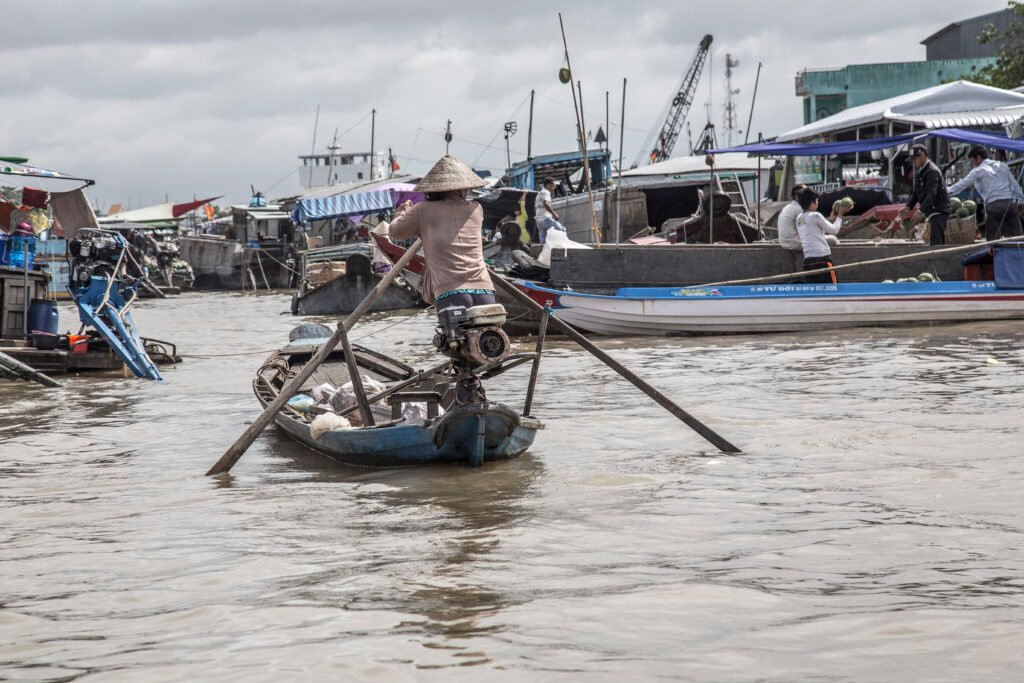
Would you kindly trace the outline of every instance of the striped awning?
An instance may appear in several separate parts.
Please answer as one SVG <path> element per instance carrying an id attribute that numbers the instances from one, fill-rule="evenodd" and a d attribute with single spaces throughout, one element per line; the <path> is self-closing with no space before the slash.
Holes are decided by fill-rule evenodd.
<path id="1" fill-rule="evenodd" d="M 306 224 L 312 221 L 330 219 L 344 216 L 363 215 L 393 208 L 394 204 L 393 193 L 389 190 L 377 190 L 360 193 L 339 194 L 326 197 L 303 199 L 299 200 L 293 213 L 293 217 L 296 223 Z"/>

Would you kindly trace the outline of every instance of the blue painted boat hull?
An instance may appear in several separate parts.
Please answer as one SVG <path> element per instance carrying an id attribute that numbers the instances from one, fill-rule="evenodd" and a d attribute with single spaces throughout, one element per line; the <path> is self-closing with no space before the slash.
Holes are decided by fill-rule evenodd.
<path id="1" fill-rule="evenodd" d="M 457 408 L 424 426 L 402 424 L 375 428 L 357 428 L 325 432 L 316 439 L 311 435 L 309 422 L 291 415 L 286 409 L 276 416 L 275 423 L 292 438 L 332 459 L 345 464 L 368 467 L 398 467 L 444 463 L 459 463 L 478 465 L 485 461 L 513 459 L 523 453 L 533 444 L 537 431 L 544 427 L 539 421 L 521 416 L 503 404 L 487 403 Z M 480 421 L 483 421 L 483 450 L 480 458 L 477 450 L 480 434 Z M 265 408 L 268 402 L 259 398 Z"/>

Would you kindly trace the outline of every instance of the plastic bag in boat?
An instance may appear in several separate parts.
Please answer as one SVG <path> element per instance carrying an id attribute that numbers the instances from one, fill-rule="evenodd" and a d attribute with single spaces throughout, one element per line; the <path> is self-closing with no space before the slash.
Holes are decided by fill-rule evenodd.
<path id="1" fill-rule="evenodd" d="M 308 415 L 315 404 L 314 400 L 310 396 L 303 394 L 297 394 L 288 400 L 287 405 L 300 413 L 304 415 Z"/>
<path id="2" fill-rule="evenodd" d="M 323 383 L 313 389 L 310 393 L 311 396 L 317 405 L 326 404 L 337 390 L 331 383 Z"/>
<path id="3" fill-rule="evenodd" d="M 333 413 L 323 413 L 315 418 L 310 425 L 310 431 L 311 435 L 314 439 L 318 439 L 321 435 L 329 431 L 342 430 L 351 429 L 351 423 L 345 417 L 337 415 Z"/>
<path id="4" fill-rule="evenodd" d="M 419 426 L 425 424 L 427 413 L 425 403 L 407 403 L 402 412 L 402 417 L 406 425 Z"/>
<path id="5" fill-rule="evenodd" d="M 356 405 L 356 400 L 351 381 L 344 385 L 331 396 L 328 403 L 332 411 L 336 413 L 340 413 Z M 373 396 L 386 390 L 386 386 L 382 383 L 366 376 L 362 376 L 362 380 L 365 392 L 368 398 Z"/>
<path id="6" fill-rule="evenodd" d="M 559 230 L 549 230 L 546 236 L 546 240 L 541 252 L 537 260 L 550 267 L 551 249 L 591 249 L 590 246 L 570 240 L 566 233 Z"/>

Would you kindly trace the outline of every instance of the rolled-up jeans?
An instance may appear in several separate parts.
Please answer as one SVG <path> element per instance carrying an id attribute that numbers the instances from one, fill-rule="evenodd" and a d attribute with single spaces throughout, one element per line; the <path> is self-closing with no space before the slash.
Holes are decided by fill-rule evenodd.
<path id="1" fill-rule="evenodd" d="M 566 232 L 566 228 L 552 217 L 544 217 L 536 220 L 536 223 L 541 244 L 546 243 L 546 235 L 550 229 L 554 229 Z"/>
<path id="2" fill-rule="evenodd" d="M 1003 237 L 1017 236 L 1022 234 L 1021 220 L 1017 203 L 1010 199 L 993 201 L 985 205 L 986 220 L 985 225 L 985 239 L 989 241 Z"/>

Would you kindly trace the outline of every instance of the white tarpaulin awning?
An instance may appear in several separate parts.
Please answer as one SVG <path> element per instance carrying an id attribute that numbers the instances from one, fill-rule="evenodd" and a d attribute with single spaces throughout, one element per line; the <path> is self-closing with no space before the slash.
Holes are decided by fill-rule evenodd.
<path id="1" fill-rule="evenodd" d="M 622 173 L 622 178 L 628 178 L 650 176 L 671 176 L 691 174 L 706 174 L 710 172 L 710 167 L 706 164 L 705 155 L 676 157 L 660 162 L 636 168 Z M 722 153 L 714 156 L 716 172 L 750 171 L 757 173 L 759 166 L 764 169 L 765 161 L 750 157 L 747 153 Z"/>
<path id="2" fill-rule="evenodd" d="M 811 123 L 778 136 L 777 142 L 807 141 L 817 137 L 878 123 L 897 122 L 928 128 L 973 127 L 1004 125 L 1024 116 L 1024 94 L 964 81 L 956 81 L 892 98 L 850 108 L 836 114 Z"/>

